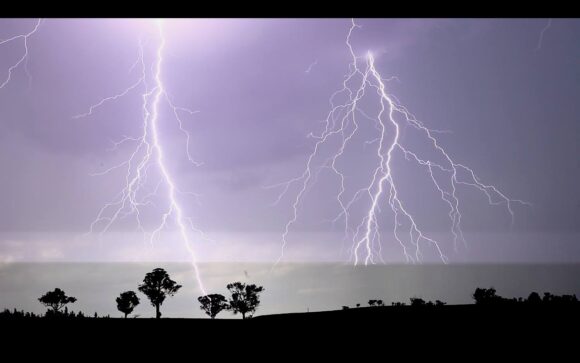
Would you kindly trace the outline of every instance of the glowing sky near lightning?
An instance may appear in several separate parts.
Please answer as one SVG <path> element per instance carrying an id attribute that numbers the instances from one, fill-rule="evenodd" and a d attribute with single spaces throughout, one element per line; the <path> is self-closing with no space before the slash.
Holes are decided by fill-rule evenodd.
<path id="1" fill-rule="evenodd" d="M 482 194 L 462 188 L 462 224 L 468 246 L 453 253 L 446 208 L 421 169 L 402 159 L 395 161 L 404 198 L 424 230 L 441 241 L 451 262 L 580 261 L 580 189 L 578 98 L 580 94 L 580 21 L 555 19 L 542 35 L 542 47 L 535 49 L 546 20 L 362 20 L 351 41 L 356 53 L 374 52 L 375 65 L 384 77 L 396 76 L 400 80 L 387 83 L 390 91 L 429 128 L 452 131 L 437 136 L 456 161 L 473 167 L 483 181 L 494 184 L 511 197 L 532 202 L 532 208 L 516 206 L 514 225 L 503 207 L 489 205 Z M 272 207 L 280 191 L 262 188 L 300 175 L 313 144 L 309 132 L 318 132 L 329 109 L 328 97 L 339 88 L 351 59 L 344 42 L 351 20 L 245 20 L 168 21 L 163 75 L 165 86 L 176 104 L 200 112 L 183 116 L 184 126 L 191 134 L 191 154 L 204 165 L 193 168 L 183 151 L 185 140 L 173 122 L 161 125 L 162 138 L 167 142 L 167 162 L 180 189 L 199 193 L 201 197 L 182 196 L 184 211 L 213 241 L 200 241 L 196 247 L 201 261 L 223 260 L 274 261 L 279 257 L 281 232 L 291 214 L 289 198 Z M 152 247 L 144 242 L 131 219 L 123 220 L 102 237 L 83 237 L 101 207 L 119 191 L 122 173 L 91 177 L 124 160 L 130 150 L 125 144 L 111 152 L 112 141 L 140 132 L 140 92 L 132 92 L 98 110 L 90 118 L 72 119 L 97 101 L 125 89 L 139 78 L 139 70 L 130 71 L 139 54 L 139 37 L 151 31 L 147 22 L 116 20 L 46 20 L 29 40 L 28 78 L 22 68 L 14 72 L 10 83 L 0 93 L 0 261 L 115 261 L 166 260 L 187 261 L 189 256 L 171 229 Z M 348 259 L 348 247 L 343 245 L 340 226 L 326 222 L 336 216 L 336 181 L 323 172 L 303 204 L 285 252 L 287 261 L 342 261 Z M 341 164 L 355 182 L 369 170 L 364 147 L 346 155 Z M 14 42 L 0 47 L 0 81 L 8 69 L 22 54 L 22 43 Z M 31 31 L 35 20 L 0 20 L 0 39 Z M 383 256 L 387 262 L 404 262 L 404 256 L 387 232 L 384 236 Z M 413 144 L 412 131 L 404 129 L 400 136 Z M 437 262 L 439 257 L 427 249 L 425 260 Z M 153 230 L 155 221 L 145 215 L 145 222 Z M 430 152 L 417 142 L 414 149 Z M 166 108 L 162 116 L 167 120 L 171 115 Z"/>

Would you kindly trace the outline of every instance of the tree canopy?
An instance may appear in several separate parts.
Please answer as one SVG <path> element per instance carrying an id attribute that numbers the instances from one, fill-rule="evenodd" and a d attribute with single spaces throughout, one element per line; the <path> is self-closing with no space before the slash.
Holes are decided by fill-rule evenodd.
<path id="1" fill-rule="evenodd" d="M 56 288 L 52 291 L 50 291 L 41 296 L 38 300 L 44 305 L 52 309 L 55 313 L 59 311 L 68 304 L 76 302 L 78 300 L 74 297 L 70 297 L 66 295 L 64 291 L 59 288 Z"/>
<path id="2" fill-rule="evenodd" d="M 198 299 L 201 305 L 200 308 L 209 316 L 213 319 L 218 314 L 223 310 L 229 309 L 229 306 L 227 300 L 223 295 L 219 294 L 208 294 L 210 295 L 200 296 Z"/>
<path id="3" fill-rule="evenodd" d="M 123 313 L 125 317 L 133 311 L 136 306 L 140 303 L 140 300 L 134 291 L 126 291 L 122 293 L 116 299 L 117 305 L 117 309 Z"/>
<path id="4" fill-rule="evenodd" d="M 234 314 L 241 313 L 244 320 L 246 318 L 246 314 L 250 314 L 250 318 L 260 304 L 259 294 L 264 291 L 264 287 L 253 284 L 247 284 L 240 282 L 235 282 L 227 285 L 227 289 L 231 292 L 231 297 L 229 303 L 230 309 Z"/>
<path id="5" fill-rule="evenodd" d="M 147 296 L 151 303 L 156 309 L 156 319 L 161 317 L 160 307 L 168 296 L 173 296 L 182 286 L 173 281 L 165 270 L 161 268 L 156 268 L 151 272 L 147 273 L 142 283 L 137 289 Z"/>

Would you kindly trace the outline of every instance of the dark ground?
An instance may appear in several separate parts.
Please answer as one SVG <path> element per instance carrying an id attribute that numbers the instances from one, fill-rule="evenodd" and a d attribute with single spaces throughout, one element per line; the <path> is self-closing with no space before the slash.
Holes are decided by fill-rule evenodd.
<path id="1" fill-rule="evenodd" d="M 121 349 L 127 354 L 136 355 L 187 353 L 212 352 L 225 357 L 233 352 L 247 358 L 254 355 L 272 358 L 269 352 L 272 349 L 283 355 L 315 350 L 322 354 L 370 354 L 377 357 L 405 356 L 448 357 L 458 355 L 460 350 L 469 352 L 469 360 L 495 360 L 508 354 L 521 358 L 525 356 L 537 358 L 538 353 L 554 361 L 559 357 L 569 353 L 577 357 L 580 345 L 580 308 L 576 306 L 514 306 L 484 307 L 473 305 L 455 305 L 439 307 L 368 307 L 337 311 L 259 316 L 248 320 L 232 319 L 100 319 L 58 320 L 39 319 L 0 321 L 1 344 L 13 348 L 22 343 L 27 347 L 71 347 L 87 354 L 102 354 L 112 348 Z M 26 353 L 48 352 L 40 348 Z"/>

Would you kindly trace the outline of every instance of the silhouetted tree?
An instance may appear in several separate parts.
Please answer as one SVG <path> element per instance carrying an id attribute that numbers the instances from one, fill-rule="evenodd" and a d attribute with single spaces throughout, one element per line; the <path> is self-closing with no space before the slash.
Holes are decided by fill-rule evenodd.
<path id="1" fill-rule="evenodd" d="M 570 305 L 577 304 L 578 302 L 576 295 L 560 295 L 562 296 L 552 294 L 547 292 L 545 292 L 542 301 L 544 305 Z"/>
<path id="2" fill-rule="evenodd" d="M 555 296 L 548 292 L 544 292 L 544 295 L 542 301 L 545 303 L 551 303 L 554 299 Z"/>
<path id="3" fill-rule="evenodd" d="M 535 305 L 541 304 L 542 302 L 542 300 L 540 296 L 537 292 L 531 292 L 526 301 L 528 303 Z"/>
<path id="4" fill-rule="evenodd" d="M 375 300 L 373 299 L 368 301 L 369 306 L 374 306 L 378 307 L 380 306 L 384 306 L 384 304 L 383 300 Z"/>
<path id="5" fill-rule="evenodd" d="M 415 297 L 411 297 L 413 298 L 410 298 L 410 305 L 414 307 L 423 306 L 427 305 L 426 304 L 426 303 L 423 299 Z"/>
<path id="6" fill-rule="evenodd" d="M 47 292 L 38 299 L 41 303 L 47 307 L 51 308 L 54 314 L 58 313 L 61 309 L 67 305 L 67 304 L 76 302 L 78 300 L 74 297 L 70 297 L 66 295 L 64 291 L 56 287 L 55 290 Z"/>
<path id="7" fill-rule="evenodd" d="M 438 300 L 435 301 L 435 306 L 443 306 L 447 304 L 448 303 Z"/>
<path id="8" fill-rule="evenodd" d="M 201 305 L 200 308 L 212 319 L 223 310 L 229 309 L 229 306 L 226 299 L 223 295 L 219 294 L 208 294 L 210 295 L 201 296 L 197 298 Z"/>
<path id="9" fill-rule="evenodd" d="M 125 318 L 127 318 L 127 315 L 131 313 L 134 309 L 140 302 L 139 299 L 134 291 L 126 291 L 122 293 L 116 299 L 117 309 L 123 313 Z"/>
<path id="10" fill-rule="evenodd" d="M 253 284 L 247 284 L 239 282 L 235 282 L 227 285 L 227 289 L 231 292 L 231 298 L 229 302 L 229 309 L 233 311 L 234 314 L 241 313 L 244 320 L 246 318 L 246 314 L 250 313 L 251 314 L 255 312 L 260 303 L 259 294 L 264 291 L 264 287 Z"/>
<path id="11" fill-rule="evenodd" d="M 139 285 L 138 289 L 147 296 L 151 303 L 156 309 L 156 317 L 158 320 L 161 316 L 160 308 L 167 296 L 173 296 L 182 286 L 177 284 L 175 281 L 171 280 L 167 272 L 161 268 L 156 268 L 151 272 L 147 273 L 143 281 L 143 284 Z"/>
<path id="12" fill-rule="evenodd" d="M 342 310 L 348 310 L 349 308 L 349 306 L 342 306 Z"/>
<path id="13" fill-rule="evenodd" d="M 0 320 L 5 319 L 30 319 L 34 318 L 36 319 L 42 317 L 33 313 L 15 310 L 14 308 L 12 312 L 8 309 L 4 309 L 4 311 L 0 312 Z"/>
<path id="14" fill-rule="evenodd" d="M 359 303 L 357 303 L 356 306 L 358 308 L 362 305 Z"/>
<path id="15" fill-rule="evenodd" d="M 560 301 L 567 304 L 576 304 L 578 303 L 578 299 L 575 294 L 573 295 L 563 295 L 560 297 Z"/>
<path id="16" fill-rule="evenodd" d="M 473 297 L 477 305 L 478 304 L 485 304 L 496 303 L 501 300 L 500 296 L 496 295 L 496 290 L 492 287 L 488 289 L 482 288 L 476 288 L 475 293 L 474 291 Z"/>

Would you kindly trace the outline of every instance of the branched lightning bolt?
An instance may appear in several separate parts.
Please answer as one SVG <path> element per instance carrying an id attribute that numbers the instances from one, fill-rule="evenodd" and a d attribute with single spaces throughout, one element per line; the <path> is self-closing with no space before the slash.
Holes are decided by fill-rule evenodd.
<path id="1" fill-rule="evenodd" d="M 28 71 L 27 66 L 28 58 L 29 54 L 28 43 L 29 38 L 37 31 L 43 19 L 38 19 L 34 27 L 30 32 L 23 34 L 17 35 L 7 39 L 0 41 L 0 46 L 12 42 L 22 39 L 23 41 L 24 51 L 23 55 L 19 58 L 17 62 L 11 65 L 8 69 L 8 73 L 5 80 L 0 84 L 0 89 L 4 88 L 11 80 L 13 71 L 17 69 L 21 64 L 24 64 L 24 69 L 30 81 L 31 77 Z"/>
<path id="2" fill-rule="evenodd" d="M 297 222 L 299 209 L 308 190 L 316 181 L 315 175 L 323 168 L 331 170 L 338 180 L 340 188 L 336 198 L 340 210 L 333 222 L 344 220 L 344 237 L 352 239 L 352 256 L 355 265 L 362 261 L 365 265 L 382 261 L 380 224 L 377 215 L 381 210 L 381 204 L 386 202 L 394 218 L 393 238 L 401 247 L 407 262 L 420 262 L 422 258 L 422 244 L 430 244 L 444 263 L 448 260 L 439 242 L 425 233 L 400 197 L 398 184 L 394 177 L 393 160 L 401 156 L 425 168 L 429 174 L 432 183 L 442 200 L 448 207 L 454 246 L 460 241 L 465 242 L 461 226 L 460 202 L 456 192 L 459 184 L 475 188 L 486 195 L 491 205 L 505 205 L 513 221 L 514 212 L 512 207 L 514 203 L 529 204 L 523 201 L 509 198 L 493 185 L 483 184 L 470 167 L 454 161 L 440 144 L 434 135 L 443 131 L 429 129 L 411 113 L 392 95 L 387 92 L 385 83 L 397 77 L 384 79 L 376 68 L 374 56 L 369 52 L 363 57 L 357 57 L 350 42 L 354 29 L 361 27 L 353 21 L 345 40 L 352 59 L 342 85 L 330 98 L 331 109 L 324 122 L 324 130 L 318 135 L 310 134 L 316 141 L 301 175 L 286 182 L 275 184 L 283 190 L 276 200 L 277 204 L 289 190 L 291 185 L 298 184 L 298 190 L 292 202 L 292 215 L 285 225 L 282 237 L 282 252 L 276 263 L 282 260 L 291 227 Z M 365 146 L 375 147 L 377 164 L 367 186 L 357 191 L 349 201 L 345 199 L 346 186 L 344 173 L 337 167 L 337 162 L 345 153 L 364 120 L 372 122 L 377 134 L 375 138 L 365 141 Z M 402 127 L 410 127 L 418 131 L 435 151 L 434 157 L 430 158 L 419 155 L 404 144 L 400 136 Z M 369 115 L 360 108 L 361 100 L 368 94 L 376 94 L 379 100 L 379 111 L 375 116 Z M 340 145 L 333 155 L 319 166 L 314 163 L 323 146 L 337 139 Z M 364 201 L 368 204 L 363 217 L 353 223 L 350 211 L 352 206 Z M 336 105 L 337 97 L 342 97 L 347 100 Z M 444 162 L 435 162 L 436 157 Z"/>
<path id="3" fill-rule="evenodd" d="M 127 136 L 113 144 L 115 148 L 125 143 L 135 143 L 134 148 L 128 159 L 96 175 L 103 175 L 122 167 L 125 171 L 125 181 L 122 189 L 111 201 L 102 207 L 90 227 L 89 234 L 99 228 L 101 234 L 109 230 L 114 223 L 130 215 L 134 216 L 137 224 L 137 230 L 147 235 L 141 220 L 142 207 L 153 203 L 151 198 L 158 195 L 161 186 L 167 190 L 168 205 L 161 215 L 159 224 L 149 235 L 148 240 L 152 244 L 167 227 L 171 217 L 177 225 L 180 237 L 186 249 L 190 253 L 195 276 L 201 291 L 206 294 L 197 263 L 196 253 L 193 249 L 190 233 L 194 232 L 202 238 L 207 239 L 203 232 L 194 226 L 190 218 L 186 217 L 177 196 L 186 193 L 179 190 L 165 161 L 166 156 L 159 132 L 160 108 L 162 101 L 170 108 L 178 124 L 179 130 L 186 135 L 186 153 L 190 162 L 198 166 L 202 164 L 194 160 L 190 154 L 190 136 L 184 127 L 180 114 L 185 113 L 194 115 L 195 111 L 175 105 L 168 94 L 163 83 L 162 74 L 166 41 L 164 34 L 162 21 L 157 21 L 159 40 L 152 69 L 152 76 L 148 77 L 142 41 L 139 42 L 139 55 L 137 61 L 130 69 L 140 66 L 141 70 L 140 77 L 130 86 L 115 95 L 104 98 L 89 108 L 87 112 L 75 116 L 76 119 L 90 116 L 105 104 L 118 99 L 137 89 L 142 89 L 142 134 L 136 137 Z M 157 169 L 161 177 L 154 185 L 152 189 L 148 187 L 149 170 L 153 167 Z M 149 77 L 152 84 L 148 82 Z"/>

